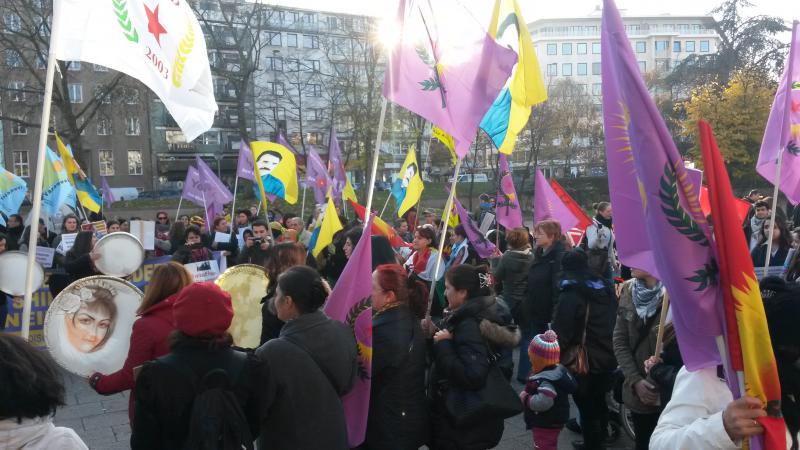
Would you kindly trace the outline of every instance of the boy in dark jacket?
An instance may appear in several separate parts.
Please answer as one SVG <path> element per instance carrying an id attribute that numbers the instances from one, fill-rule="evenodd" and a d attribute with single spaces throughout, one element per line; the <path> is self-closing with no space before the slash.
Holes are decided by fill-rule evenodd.
<path id="1" fill-rule="evenodd" d="M 569 417 L 570 409 L 568 395 L 575 391 L 578 383 L 565 367 L 560 364 L 560 350 L 556 333 L 549 329 L 545 333 L 536 335 L 530 343 L 528 349 L 528 355 L 533 368 L 533 374 L 529 377 L 525 389 L 519 394 L 524 407 L 524 417 L 527 428 L 533 431 L 534 449 L 547 450 L 557 450 L 558 437 Z"/>

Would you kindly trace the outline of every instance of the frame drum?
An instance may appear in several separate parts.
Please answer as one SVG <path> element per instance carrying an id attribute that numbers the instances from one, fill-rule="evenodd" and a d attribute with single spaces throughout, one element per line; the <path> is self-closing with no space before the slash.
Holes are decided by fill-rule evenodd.
<path id="1" fill-rule="evenodd" d="M 45 342 L 51 355 L 58 364 L 73 374 L 85 377 L 95 372 L 110 374 L 121 369 L 128 355 L 133 324 L 137 317 L 136 312 L 143 298 L 143 293 L 134 285 L 124 280 L 110 276 L 100 275 L 80 279 L 72 283 L 57 295 L 51 304 L 45 317 L 44 330 Z"/>
<path id="2" fill-rule="evenodd" d="M 94 262 L 97 270 L 106 275 L 123 278 L 132 274 L 141 266 L 145 258 L 145 251 L 142 244 L 134 235 L 123 232 L 115 232 L 104 236 L 96 242 L 93 251 L 100 254 L 100 258 Z"/>
<path id="3" fill-rule="evenodd" d="M 13 296 L 22 296 L 25 292 L 25 288 L 27 261 L 28 252 L 16 251 L 6 251 L 0 255 L 0 291 Z M 43 285 L 45 276 L 43 268 L 39 263 L 35 263 L 32 274 L 33 280 L 33 291 L 38 290 Z"/>
<path id="4" fill-rule="evenodd" d="M 234 316 L 228 331 L 232 335 L 235 345 L 245 348 L 257 348 L 260 343 L 262 326 L 261 299 L 265 297 L 269 280 L 263 267 L 251 264 L 242 264 L 227 269 L 215 282 L 220 288 L 231 295 L 234 312 Z"/>

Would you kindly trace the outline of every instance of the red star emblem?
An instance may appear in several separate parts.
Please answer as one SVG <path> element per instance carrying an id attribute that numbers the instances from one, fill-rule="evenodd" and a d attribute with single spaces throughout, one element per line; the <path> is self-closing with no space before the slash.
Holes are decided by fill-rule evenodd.
<path id="1" fill-rule="evenodd" d="M 792 112 L 800 112 L 800 101 L 792 101 L 791 108 Z"/>
<path id="2" fill-rule="evenodd" d="M 166 34 L 167 30 L 163 27 L 159 21 L 158 17 L 159 9 L 159 5 L 156 5 L 155 10 L 150 10 L 145 4 L 144 6 L 148 21 L 148 31 L 152 34 L 160 47 L 160 34 Z"/>

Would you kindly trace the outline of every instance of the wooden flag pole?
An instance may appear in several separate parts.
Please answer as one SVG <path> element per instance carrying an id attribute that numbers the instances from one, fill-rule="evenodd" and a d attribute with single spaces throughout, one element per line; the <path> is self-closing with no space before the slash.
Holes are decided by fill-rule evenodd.
<path id="1" fill-rule="evenodd" d="M 235 208 L 237 191 L 238 187 L 238 181 L 239 177 L 238 174 L 235 178 L 235 182 L 233 195 L 233 199 L 231 207 L 231 220 L 229 224 L 229 229 L 232 234 L 233 232 L 233 224 L 236 220 L 236 212 Z"/>
<path id="2" fill-rule="evenodd" d="M 181 197 L 179 197 L 179 202 L 176 214 L 176 219 L 174 220 L 178 221 L 180 217 L 180 212 L 183 198 L 181 193 Z"/>
<path id="3" fill-rule="evenodd" d="M 387 207 L 391 197 L 392 197 L 391 193 L 389 193 L 389 194 L 379 216 L 380 217 L 382 218 L 382 216 L 384 213 Z"/>
<path id="4" fill-rule="evenodd" d="M 381 108 L 378 129 L 376 139 L 376 144 L 373 155 L 373 160 L 369 182 L 369 188 L 366 205 L 365 206 L 365 223 L 367 218 L 366 214 L 370 214 L 373 200 L 375 183 L 377 172 L 380 149 L 381 148 L 383 135 L 385 118 L 388 100 L 383 96 Z"/>
<path id="5" fill-rule="evenodd" d="M 46 147 L 48 133 L 46 124 L 50 124 L 50 115 L 54 76 L 56 64 L 55 49 L 51 38 L 48 54 L 42 114 L 41 114 L 37 161 L 31 215 L 26 274 L 24 298 L 20 334 L 23 339 L 28 340 L 29 336 L 33 288 L 33 273 L 39 233 L 33 231 L 38 225 L 41 214 L 41 208 Z M 51 36 L 59 35 L 56 28 L 60 28 L 59 20 L 60 16 L 61 2 L 55 2 L 52 23 Z"/>
<path id="6" fill-rule="evenodd" d="M 657 333 L 657 338 L 655 347 L 654 356 L 659 357 L 663 349 L 663 340 L 665 328 L 666 320 L 670 303 L 669 296 L 667 292 L 665 292 L 662 302 L 661 310 L 659 319 L 659 323 Z"/>
<path id="7" fill-rule="evenodd" d="M 302 199 L 300 217 L 300 218 L 305 224 L 305 207 L 306 199 L 307 185 L 307 181 L 304 185 Z"/>
<path id="8" fill-rule="evenodd" d="M 456 185 L 463 158 L 458 158 L 455 168 L 453 180 L 451 184 L 446 209 L 442 231 L 440 239 L 434 273 L 431 282 L 431 287 L 429 293 L 429 297 L 425 319 L 426 322 L 430 321 L 430 315 L 432 304 L 436 289 L 437 276 L 439 272 L 441 265 L 442 254 L 446 238 L 446 233 L 448 226 L 454 198 Z"/>

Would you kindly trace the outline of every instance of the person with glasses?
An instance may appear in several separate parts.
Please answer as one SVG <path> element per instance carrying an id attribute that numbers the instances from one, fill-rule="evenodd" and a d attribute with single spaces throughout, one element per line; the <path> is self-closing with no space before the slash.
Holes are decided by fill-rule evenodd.
<path id="1" fill-rule="evenodd" d="M 172 247 L 170 240 L 170 222 L 168 214 L 164 211 L 158 211 L 156 215 L 155 236 L 155 245 L 154 256 L 158 257 L 168 255 Z"/>

